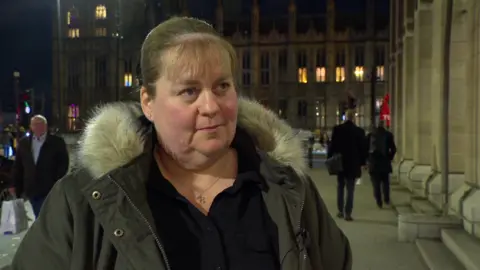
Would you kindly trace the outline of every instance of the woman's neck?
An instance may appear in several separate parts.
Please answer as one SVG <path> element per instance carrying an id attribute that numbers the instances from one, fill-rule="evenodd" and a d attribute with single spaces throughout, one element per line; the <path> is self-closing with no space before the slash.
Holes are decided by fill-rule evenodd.
<path id="1" fill-rule="evenodd" d="M 157 147 L 156 154 L 157 158 L 157 162 L 164 176 L 171 179 L 174 178 L 187 179 L 206 178 L 210 177 L 215 178 L 228 178 L 235 177 L 237 170 L 237 155 L 236 150 L 231 148 L 226 150 L 225 152 L 213 159 L 208 159 L 193 166 L 190 163 L 188 167 L 182 165 L 181 162 L 174 158 L 161 147 Z"/>

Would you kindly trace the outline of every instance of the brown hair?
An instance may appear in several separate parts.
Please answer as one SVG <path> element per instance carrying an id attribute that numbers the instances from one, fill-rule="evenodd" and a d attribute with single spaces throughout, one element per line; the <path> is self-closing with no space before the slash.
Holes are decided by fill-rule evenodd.
<path id="1" fill-rule="evenodd" d="M 202 36 L 203 41 L 207 40 L 212 42 L 224 49 L 224 53 L 228 54 L 231 65 L 232 73 L 235 78 L 237 67 L 237 59 L 235 51 L 232 45 L 220 36 L 213 26 L 202 20 L 186 17 L 173 17 L 156 26 L 147 36 L 141 48 L 141 68 L 143 85 L 146 89 L 149 96 L 155 97 L 155 83 L 162 74 L 164 70 L 165 63 L 162 63 L 162 56 L 167 50 L 178 46 L 187 41 L 181 37 L 192 34 Z"/>

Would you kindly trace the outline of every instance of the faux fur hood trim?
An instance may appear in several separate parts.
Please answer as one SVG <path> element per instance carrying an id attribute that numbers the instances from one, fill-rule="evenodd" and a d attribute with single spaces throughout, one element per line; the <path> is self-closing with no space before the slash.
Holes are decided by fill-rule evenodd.
<path id="1" fill-rule="evenodd" d="M 145 137 L 139 118 L 142 114 L 139 104 L 132 102 L 118 102 L 100 106 L 94 111 L 94 115 L 88 122 L 80 140 L 77 158 L 78 165 L 87 170 L 96 179 L 121 166 L 125 165 L 144 152 Z M 302 177 L 307 174 L 302 142 L 286 122 L 278 118 L 276 114 L 264 107 L 256 101 L 240 98 L 239 103 L 237 125 L 245 130 L 254 140 L 257 148 L 264 151 L 272 158 L 280 163 L 291 167 Z"/>

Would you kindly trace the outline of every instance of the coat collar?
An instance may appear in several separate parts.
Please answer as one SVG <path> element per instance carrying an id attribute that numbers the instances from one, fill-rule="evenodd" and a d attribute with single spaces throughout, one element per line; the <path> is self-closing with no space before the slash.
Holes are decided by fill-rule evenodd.
<path id="1" fill-rule="evenodd" d="M 155 257 L 150 256 L 145 260 L 140 259 L 142 250 L 155 248 L 155 235 L 152 228 L 153 218 L 147 202 L 144 186 L 138 179 L 148 179 L 148 171 L 153 155 L 153 128 L 145 122 L 139 105 L 132 103 L 115 103 L 99 108 L 93 118 L 89 121 L 81 140 L 77 158 L 77 173 L 87 176 L 78 178 L 83 180 L 82 190 L 95 214 L 106 231 L 122 228 L 126 232 L 123 240 L 110 235 L 111 241 L 121 253 L 129 255 L 132 265 L 159 265 L 158 260 L 161 256 Z M 301 218 L 306 192 L 303 178 L 308 177 L 301 142 L 290 127 L 273 113 L 254 101 L 240 98 L 237 125 L 252 138 L 260 158 L 260 173 L 265 177 L 269 191 L 263 193 L 264 199 L 268 212 L 279 229 L 279 262 L 283 261 L 297 245 L 296 236 L 300 230 Z M 96 200 L 90 195 L 96 192 L 102 193 L 102 200 Z M 131 204 L 125 204 L 125 198 Z M 130 248 L 135 244 L 139 248 Z"/>
<path id="2" fill-rule="evenodd" d="M 142 113 L 139 103 L 115 103 L 104 105 L 96 109 L 92 118 L 88 121 L 80 142 L 77 157 L 76 167 L 82 168 L 88 171 L 92 178 L 97 179 L 120 167 L 128 164 L 151 151 L 151 131 L 142 119 Z M 264 153 L 276 164 L 291 168 L 300 176 L 307 176 L 307 171 L 301 142 L 290 127 L 273 112 L 266 109 L 256 101 L 240 98 L 239 103 L 237 124 L 250 135 L 259 151 Z"/>

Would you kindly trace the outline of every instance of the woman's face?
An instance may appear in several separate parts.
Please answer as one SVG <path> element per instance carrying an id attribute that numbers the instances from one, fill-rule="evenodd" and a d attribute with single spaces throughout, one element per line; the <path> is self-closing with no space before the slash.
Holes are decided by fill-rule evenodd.
<path id="1" fill-rule="evenodd" d="M 161 76 L 156 83 L 156 96 L 152 99 L 143 88 L 141 95 L 143 112 L 154 124 L 161 142 L 168 152 L 181 161 L 197 163 L 209 158 L 220 155 L 228 149 L 235 135 L 237 116 L 237 96 L 229 57 L 227 52 L 214 41 L 193 40 L 177 47 L 168 50 L 162 58 L 163 67 Z"/>

